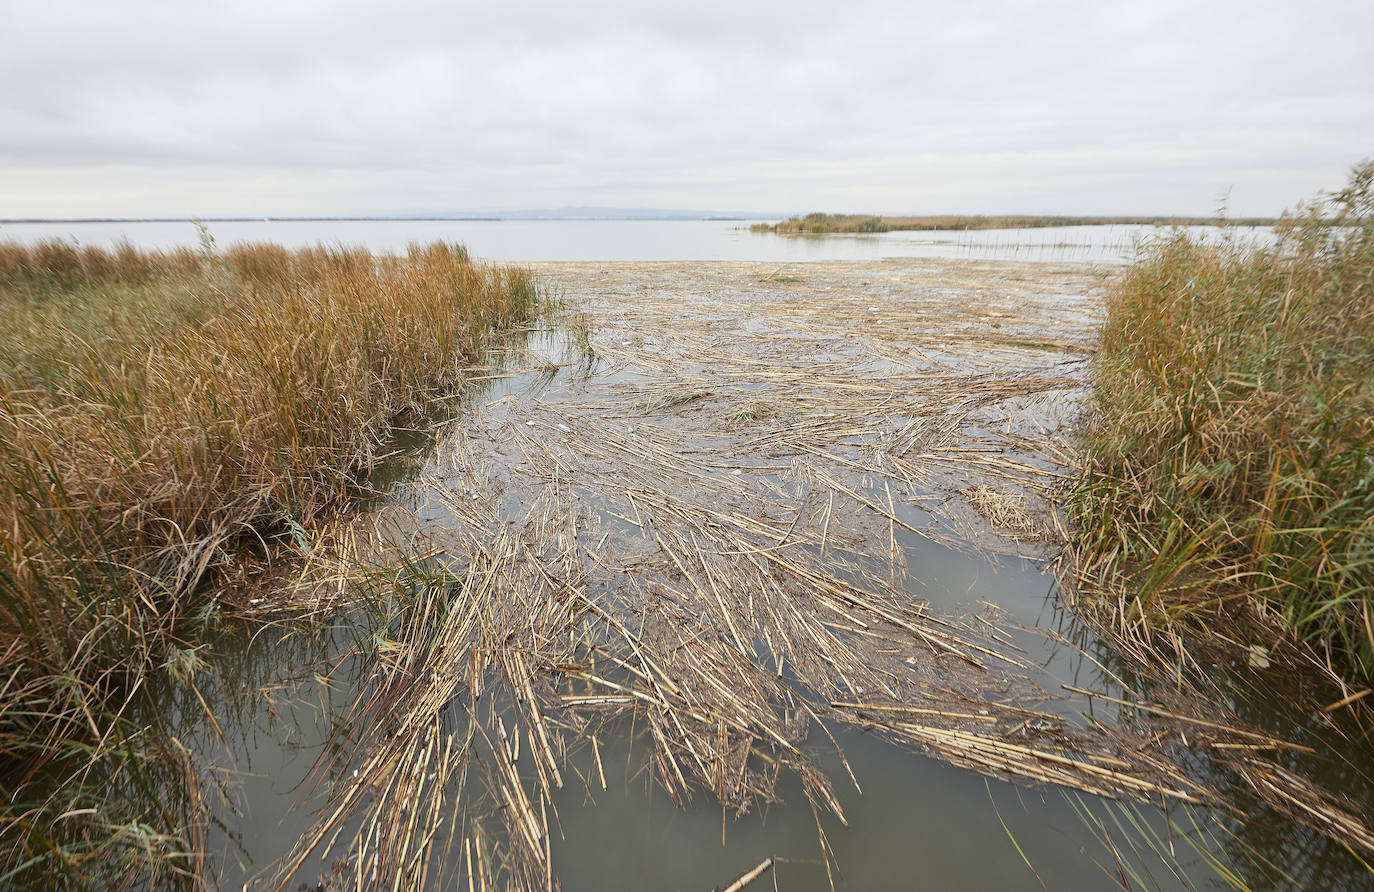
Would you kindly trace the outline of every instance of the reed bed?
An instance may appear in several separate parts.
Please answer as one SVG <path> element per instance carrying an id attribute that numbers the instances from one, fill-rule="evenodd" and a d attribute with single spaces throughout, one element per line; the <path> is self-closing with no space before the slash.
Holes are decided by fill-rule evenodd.
<path id="1" fill-rule="evenodd" d="M 655 290 L 619 300 L 613 271 L 546 267 L 588 327 L 565 356 L 515 353 L 484 375 L 509 391 L 445 429 L 425 473 L 365 527 L 408 557 L 362 583 L 376 616 L 363 644 L 378 671 L 316 774 L 333 802 L 272 880 L 286 889 L 312 854 L 343 859 L 344 886 L 463 885 L 473 888 L 558 888 L 550 837 L 559 831 L 554 791 L 575 784 L 606 788 L 599 741 L 638 732 L 645 742 L 642 771 L 682 804 L 707 795 L 727 814 L 757 811 L 773 800 L 783 772 L 797 776 L 812 808 L 843 821 L 845 788 L 858 780 L 824 776 L 811 758 L 837 726 L 863 727 L 911 749 L 996 777 L 1146 803 L 1177 802 L 1241 820 L 1241 809 L 1187 767 L 1214 754 L 1244 752 L 1249 776 L 1280 786 L 1265 797 L 1360 848 L 1370 845 L 1360 813 L 1264 757 L 1289 745 L 1218 710 L 1207 717 L 1133 693 L 1115 698 L 1126 722 L 1080 721 L 1056 706 L 1066 692 L 1051 689 L 997 611 L 942 612 L 912 593 L 925 569 L 906 557 L 917 539 L 967 549 L 1046 555 L 1063 539 L 1052 509 L 1065 492 L 1074 455 L 1067 437 L 1087 388 L 1082 358 L 1092 348 L 1091 277 L 1046 269 L 1031 283 L 990 265 L 933 289 L 918 275 L 878 294 L 818 265 L 786 288 L 746 267 L 646 268 Z M 578 775 L 569 754 L 591 749 L 595 771 Z M 1044 350 L 1046 324 L 1068 349 Z"/>
<path id="2" fill-rule="evenodd" d="M 1374 673 L 1374 559 L 1374 457 L 1374 371 L 1374 163 L 1357 166 L 1347 187 L 1287 217 L 1272 251 L 1225 243 L 1202 245 L 1180 233 L 1159 241 L 1114 285 L 1108 298 L 1096 397 L 1100 412 L 1087 440 L 1089 467 L 1074 496 L 1075 546 L 1084 585 L 1115 609 L 1115 623 L 1127 637 L 1148 638 L 1149 630 L 1177 621 L 1192 633 L 1214 631 L 1253 649 L 1258 662 L 1288 639 L 1314 651 L 1349 687 L 1333 699 L 1367 690 Z"/>
<path id="3" fill-rule="evenodd" d="M 53 243 L 34 246 L 0 245 L 0 305 L 9 322 L 0 338 L 0 649 L 0 754 L 5 803 L 0 814 L 0 876 L 119 875 L 123 868 L 194 876 L 195 841 L 178 835 L 193 822 L 155 810 L 142 812 L 98 779 L 118 776 L 155 794 L 142 730 L 127 722 L 137 693 L 151 673 L 196 669 L 196 623 L 212 621 L 217 602 L 246 600 L 247 568 L 308 532 L 354 494 L 398 415 L 417 413 L 462 384 L 461 365 L 477 357 L 497 332 L 521 323 L 539 310 L 542 298 L 528 271 L 474 265 L 460 246 L 416 246 L 404 257 L 378 257 L 360 249 L 320 248 L 292 251 L 269 245 L 246 245 L 219 252 L 206 232 L 201 251 L 143 252 L 125 246 L 110 250 Z"/>

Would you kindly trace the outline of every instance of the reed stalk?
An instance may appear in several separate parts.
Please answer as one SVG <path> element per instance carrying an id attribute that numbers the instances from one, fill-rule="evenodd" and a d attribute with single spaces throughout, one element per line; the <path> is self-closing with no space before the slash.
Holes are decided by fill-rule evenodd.
<path id="1" fill-rule="evenodd" d="M 1347 187 L 1283 218 L 1278 244 L 1270 249 L 1201 243 L 1181 232 L 1155 242 L 1110 290 L 1097 379 L 1098 416 L 1087 442 L 1089 466 L 1071 502 L 1078 553 L 1088 587 L 1125 611 L 1120 624 L 1188 618 L 1197 630 L 1225 615 L 1241 619 L 1226 632 L 1261 650 L 1290 635 L 1326 655 L 1337 673 L 1358 682 L 1374 677 L 1374 363 L 1374 161 L 1355 167 Z"/>

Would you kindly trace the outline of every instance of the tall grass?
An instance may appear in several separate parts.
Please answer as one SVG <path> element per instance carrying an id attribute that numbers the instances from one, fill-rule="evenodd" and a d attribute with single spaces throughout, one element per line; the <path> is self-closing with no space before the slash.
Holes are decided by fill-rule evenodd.
<path id="1" fill-rule="evenodd" d="M 1203 245 L 1180 232 L 1158 242 L 1115 284 L 1109 295 L 1097 379 L 1097 420 L 1088 442 L 1089 468 L 1071 503 L 1086 581 L 1120 607 L 1158 619 L 1187 617 L 1199 624 L 1226 606 L 1248 606 L 1279 618 L 1286 632 L 1332 655 L 1334 665 L 1351 677 L 1374 678 L 1374 289 L 1374 161 L 1355 167 L 1347 187 L 1283 218 L 1278 245 L 1265 251 L 1228 243 Z M 1250 644 L 1269 645 L 1253 625 Z"/>
<path id="2" fill-rule="evenodd" d="M 91 803 L 94 763 L 122 748 L 139 749 L 138 730 L 123 723 L 124 710 L 148 673 L 183 668 L 195 652 L 183 622 L 233 586 L 240 554 L 309 525 L 352 495 L 394 419 L 459 386 L 461 362 L 478 354 L 492 334 L 529 318 L 541 302 L 534 279 L 520 269 L 479 267 L 456 245 L 413 246 L 405 257 L 377 257 L 358 249 L 287 250 L 269 245 L 240 246 L 217 254 L 208 239 L 200 252 L 148 253 L 124 246 L 111 251 L 55 243 L 0 249 L 0 518 L 0 874 L 32 862 L 66 867 L 85 858 L 106 858 L 130 823 L 147 830 L 146 818 L 116 818 Z M 182 844 L 140 831 L 131 846 L 171 854 Z M 148 765 L 113 772 L 138 784 Z M 39 786 L 56 792 L 43 802 L 32 799 Z"/>

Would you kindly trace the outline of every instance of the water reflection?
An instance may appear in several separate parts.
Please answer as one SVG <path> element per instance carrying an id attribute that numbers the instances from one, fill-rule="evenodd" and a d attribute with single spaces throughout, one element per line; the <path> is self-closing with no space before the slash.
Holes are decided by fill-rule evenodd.
<path id="1" fill-rule="evenodd" d="M 655 785 L 633 771 L 639 763 L 629 744 L 602 747 L 608 789 L 568 790 L 558 803 L 562 832 L 553 849 L 565 890 L 617 888 L 672 889 L 719 889 L 767 857 L 776 858 L 774 873 L 779 889 L 804 890 L 861 889 L 865 890 L 952 889 L 1093 889 L 1110 888 L 1118 870 L 1146 888 L 1207 887 L 1218 879 L 1204 852 L 1209 848 L 1183 807 L 1174 806 L 1166 817 L 1157 806 L 1127 806 L 1051 789 L 1028 789 L 981 777 L 911 753 L 857 729 L 835 728 L 833 732 L 853 768 L 860 790 L 848 785 L 838 791 L 850 826 L 810 806 L 799 783 L 790 777 L 779 784 L 780 802 L 766 811 L 736 819 L 708 800 L 680 809 Z M 847 776 L 832 748 L 816 747 L 818 766 L 836 778 Z M 1175 856 L 1167 857 L 1139 842 L 1141 832 L 1164 841 L 1173 838 Z M 574 758 L 584 776 L 597 777 L 588 753 Z M 1138 825 L 1128 832 L 1120 825 L 1128 820 Z"/>

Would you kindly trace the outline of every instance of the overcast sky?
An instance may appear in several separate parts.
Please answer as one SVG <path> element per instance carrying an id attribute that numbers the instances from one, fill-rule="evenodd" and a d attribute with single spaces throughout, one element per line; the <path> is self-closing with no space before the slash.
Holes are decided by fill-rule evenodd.
<path id="1" fill-rule="evenodd" d="M 1271 214 L 1344 181 L 1349 166 L 1374 154 L 1374 2 L 1284 2 L 965 2 L 690 2 L 671 9 L 640 2 L 234 2 L 4 0 L 0 10 L 0 217 L 438 213 L 579 205 L 770 211 L 1113 213 L 1211 213 L 1227 192 L 1233 214 Z"/>

